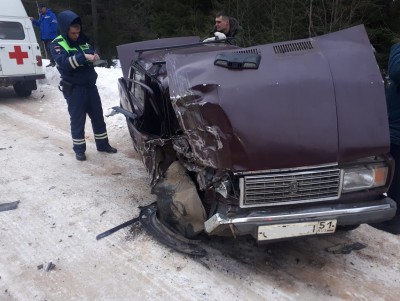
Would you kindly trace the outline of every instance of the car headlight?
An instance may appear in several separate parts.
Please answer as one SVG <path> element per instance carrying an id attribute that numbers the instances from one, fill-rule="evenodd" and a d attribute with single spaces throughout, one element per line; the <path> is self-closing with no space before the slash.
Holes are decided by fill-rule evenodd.
<path id="1" fill-rule="evenodd" d="M 386 183 L 388 172 L 388 167 L 379 165 L 374 165 L 370 166 L 360 166 L 348 169 L 344 169 L 343 181 L 342 192 L 349 192 L 353 191 L 373 188 L 386 185 Z"/>

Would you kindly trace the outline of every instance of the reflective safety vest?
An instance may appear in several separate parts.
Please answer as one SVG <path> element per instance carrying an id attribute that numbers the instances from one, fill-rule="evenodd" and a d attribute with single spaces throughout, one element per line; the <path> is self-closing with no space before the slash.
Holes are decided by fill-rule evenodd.
<path id="1" fill-rule="evenodd" d="M 79 51 L 78 49 L 74 47 L 70 47 L 69 45 L 62 35 L 59 35 L 58 37 L 53 40 L 53 42 L 55 42 L 59 44 L 64 50 L 71 54 L 75 54 L 76 53 Z M 80 50 L 82 50 L 82 52 L 87 53 L 87 51 L 91 49 L 91 48 L 90 44 L 86 43 L 85 44 L 79 45 Z M 91 65 L 91 63 L 87 63 L 86 65 Z M 83 66 L 82 64 L 81 66 Z"/>

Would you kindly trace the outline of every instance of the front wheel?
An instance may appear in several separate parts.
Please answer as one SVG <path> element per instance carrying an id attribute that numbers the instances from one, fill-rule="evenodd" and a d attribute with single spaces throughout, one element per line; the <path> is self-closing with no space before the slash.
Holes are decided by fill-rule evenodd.
<path id="1" fill-rule="evenodd" d="M 199 234 L 204 231 L 204 223 L 207 216 L 195 185 L 191 178 L 187 175 L 186 170 L 179 161 L 174 161 L 168 168 L 163 179 L 158 182 L 153 188 L 152 193 L 157 194 L 157 216 L 162 223 L 172 228 L 182 235 L 187 238 L 192 239 Z"/>
<path id="2" fill-rule="evenodd" d="M 32 91 L 32 90 L 36 89 L 36 81 L 32 80 L 34 81 L 30 81 L 18 82 L 14 84 L 13 83 L 14 90 L 18 97 L 27 97 L 31 95 Z"/>

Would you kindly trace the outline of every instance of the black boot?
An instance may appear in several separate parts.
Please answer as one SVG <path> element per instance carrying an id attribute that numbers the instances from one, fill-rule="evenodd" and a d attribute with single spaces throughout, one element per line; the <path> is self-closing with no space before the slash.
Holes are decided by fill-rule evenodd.
<path id="1" fill-rule="evenodd" d="M 86 157 L 85 153 L 76 153 L 75 156 L 76 154 L 76 159 L 80 161 L 85 161 L 86 159 Z"/>
<path id="2" fill-rule="evenodd" d="M 103 147 L 96 149 L 100 152 L 113 153 L 117 153 L 117 149 L 112 147 L 112 146 L 108 144 Z"/>

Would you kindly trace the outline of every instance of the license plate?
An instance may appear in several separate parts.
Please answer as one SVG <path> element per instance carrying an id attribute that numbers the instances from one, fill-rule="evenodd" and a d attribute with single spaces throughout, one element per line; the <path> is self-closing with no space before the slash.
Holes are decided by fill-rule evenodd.
<path id="1" fill-rule="evenodd" d="M 327 221 L 310 222 L 296 223 L 286 224 L 272 225 L 258 226 L 258 241 L 271 240 L 276 239 L 293 237 L 309 235 L 319 234 L 334 233 L 336 229 L 337 220 L 325 220 Z"/>

